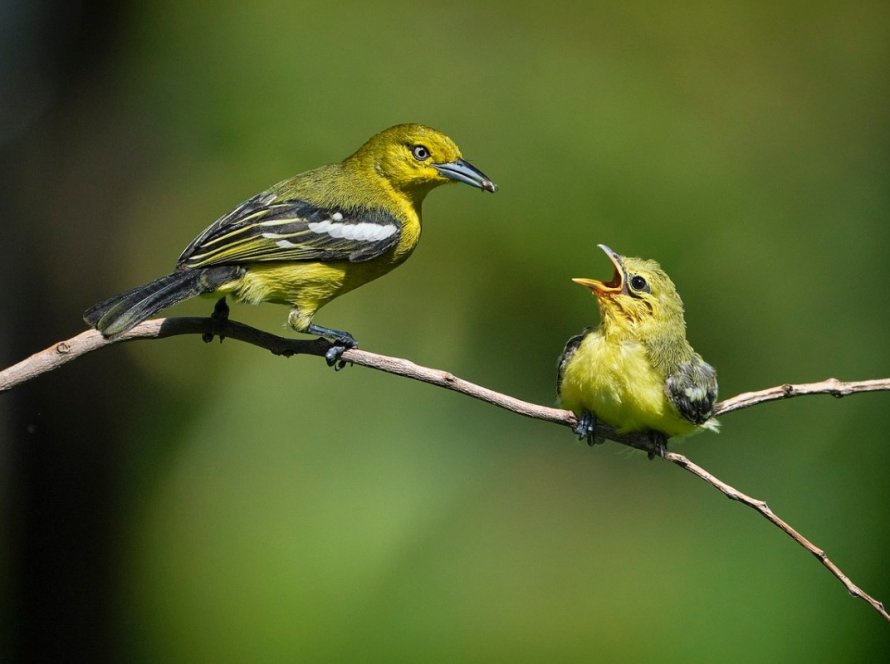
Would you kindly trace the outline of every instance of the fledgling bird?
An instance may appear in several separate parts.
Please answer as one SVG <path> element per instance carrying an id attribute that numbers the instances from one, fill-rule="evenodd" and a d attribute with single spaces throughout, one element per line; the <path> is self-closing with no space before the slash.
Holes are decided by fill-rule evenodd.
<path id="1" fill-rule="evenodd" d="M 249 199 L 215 221 L 184 249 L 173 273 L 103 301 L 84 312 L 84 320 L 108 338 L 116 338 L 160 310 L 193 296 L 212 293 L 224 296 L 218 311 L 225 311 L 225 295 L 249 303 L 272 302 L 292 306 L 287 322 L 295 331 L 322 336 L 334 343 L 326 358 L 333 365 L 345 350 L 357 344 L 351 334 L 312 323 L 316 311 L 334 298 L 383 275 L 402 263 L 413 251 L 421 234 L 421 204 L 430 190 L 449 182 L 462 182 L 493 193 L 497 186 L 483 173 L 462 158 L 459 148 L 446 134 L 419 124 L 402 124 L 379 132 L 345 160 L 298 174 Z"/>
<path id="2" fill-rule="evenodd" d="M 687 435 L 703 429 L 717 430 L 719 424 L 711 417 L 718 390 L 715 369 L 696 353 L 686 339 L 683 304 L 672 281 L 655 261 L 622 256 L 605 245 L 599 244 L 614 265 L 614 277 L 608 282 L 583 278 L 572 279 L 576 283 L 590 289 L 597 299 L 601 318 L 600 324 L 569 340 L 559 360 L 557 391 L 562 405 L 580 418 L 575 432 L 591 444 L 595 442 L 596 421 L 611 425 L 620 433 L 647 432 L 650 438 L 649 457 L 665 455 L 667 438 Z"/>

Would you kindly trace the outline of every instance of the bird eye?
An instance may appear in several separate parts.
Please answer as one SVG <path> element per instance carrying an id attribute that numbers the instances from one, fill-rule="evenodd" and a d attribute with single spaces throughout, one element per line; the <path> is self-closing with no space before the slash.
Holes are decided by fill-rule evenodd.
<path id="1" fill-rule="evenodd" d="M 636 291 L 650 292 L 648 284 L 644 277 L 638 275 L 634 275 L 630 281 L 631 288 Z"/>
<path id="2" fill-rule="evenodd" d="M 430 156 L 430 152 L 425 146 L 421 145 L 415 145 L 412 149 L 412 154 L 416 160 L 421 161 L 427 160 Z"/>

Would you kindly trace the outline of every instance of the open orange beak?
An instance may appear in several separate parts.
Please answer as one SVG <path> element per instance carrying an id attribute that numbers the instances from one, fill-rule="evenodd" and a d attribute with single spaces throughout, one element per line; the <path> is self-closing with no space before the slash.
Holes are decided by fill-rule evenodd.
<path id="1" fill-rule="evenodd" d="M 603 244 L 598 244 L 598 247 L 604 251 L 611 261 L 614 267 L 614 271 L 612 279 L 606 282 L 598 280 L 585 278 L 573 278 L 572 281 L 591 290 L 596 297 L 609 296 L 627 292 L 624 277 L 624 272 L 623 263 L 620 255 L 609 247 Z"/>

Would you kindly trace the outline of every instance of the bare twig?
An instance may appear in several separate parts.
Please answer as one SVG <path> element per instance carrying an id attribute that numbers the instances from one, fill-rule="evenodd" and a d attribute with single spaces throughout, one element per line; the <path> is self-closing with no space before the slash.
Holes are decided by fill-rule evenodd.
<path id="1" fill-rule="evenodd" d="M 838 398 L 855 393 L 890 390 L 890 378 L 845 382 L 840 381 L 834 378 L 829 378 L 819 382 L 800 384 L 786 384 L 759 391 L 739 394 L 716 404 L 714 411 L 715 416 L 750 407 L 764 402 L 814 394 L 827 394 Z"/>
<path id="2" fill-rule="evenodd" d="M 232 321 L 218 321 L 207 318 L 168 318 L 145 321 L 114 340 L 105 339 L 99 332 L 91 329 L 67 340 L 55 344 L 0 372 L 0 393 L 7 391 L 20 384 L 55 369 L 87 353 L 121 342 L 143 339 L 155 339 L 188 334 L 220 333 L 227 337 L 237 339 L 269 350 L 275 354 L 287 356 L 300 353 L 323 355 L 330 345 L 321 340 L 297 340 L 284 338 Z"/>
<path id="3" fill-rule="evenodd" d="M 234 321 L 202 318 L 166 318 L 143 322 L 115 340 L 108 340 L 95 330 L 88 330 L 68 340 L 57 343 L 0 372 L 0 393 L 36 377 L 54 370 L 84 354 L 119 342 L 193 334 L 214 335 L 235 339 L 264 348 L 277 355 L 288 356 L 300 354 L 323 356 L 331 345 L 323 339 L 295 340 L 273 335 Z M 577 418 L 569 411 L 532 404 L 466 381 L 448 372 L 424 367 L 406 360 L 351 348 L 342 355 L 343 360 L 356 364 L 453 390 L 524 416 L 570 427 L 577 426 Z M 846 587 L 850 594 L 867 602 L 889 622 L 890 616 L 882 603 L 860 589 L 820 549 L 772 512 L 765 502 L 749 497 L 714 476 L 682 455 L 667 451 L 664 458 L 697 476 L 728 497 L 754 509 L 811 553 Z M 769 401 L 814 394 L 827 394 L 838 397 L 861 392 L 890 390 L 890 379 L 843 382 L 830 378 L 820 382 L 779 386 L 760 391 L 739 394 L 715 405 L 715 415 L 721 415 Z M 604 438 L 649 451 L 651 438 L 644 434 L 620 434 L 609 426 L 597 423 L 596 438 Z"/>
<path id="4" fill-rule="evenodd" d="M 852 596 L 862 599 L 870 604 L 872 608 L 890 622 L 890 616 L 882 603 L 862 590 L 850 580 L 828 557 L 823 550 L 819 548 L 774 513 L 766 502 L 755 499 L 741 492 L 717 478 L 703 468 L 692 462 L 685 456 L 671 452 L 667 452 L 664 458 L 702 479 L 729 498 L 748 506 L 755 510 L 811 553 L 840 581 Z"/>

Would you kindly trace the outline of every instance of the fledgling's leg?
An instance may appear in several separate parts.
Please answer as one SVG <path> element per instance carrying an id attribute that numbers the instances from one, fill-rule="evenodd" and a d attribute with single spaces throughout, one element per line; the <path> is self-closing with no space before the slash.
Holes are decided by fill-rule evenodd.
<path id="1" fill-rule="evenodd" d="M 662 458 L 666 455 L 668 438 L 664 433 L 652 430 L 647 433 L 649 433 L 650 445 L 647 451 L 649 460 L 653 460 L 656 455 Z"/>
<path id="2" fill-rule="evenodd" d="M 597 419 L 595 414 L 590 411 L 584 410 L 578 418 L 578 423 L 573 430 L 576 435 L 582 440 L 586 439 L 587 444 L 591 446 L 604 443 L 604 439 L 596 436 L 596 431 Z"/>

